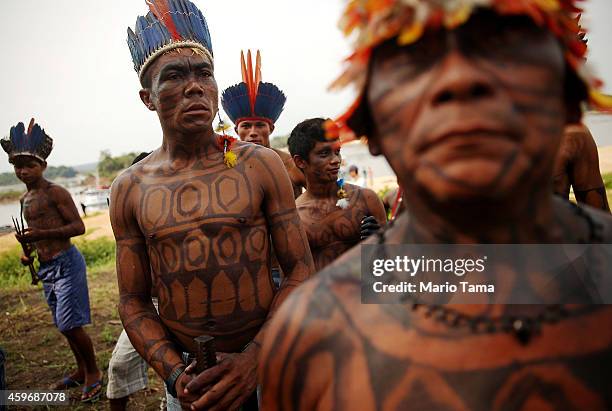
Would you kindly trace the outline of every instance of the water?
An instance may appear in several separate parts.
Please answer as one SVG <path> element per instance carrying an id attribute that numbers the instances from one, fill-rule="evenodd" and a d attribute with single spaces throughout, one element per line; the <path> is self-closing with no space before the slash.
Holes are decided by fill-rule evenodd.
<path id="1" fill-rule="evenodd" d="M 19 218 L 20 212 L 20 205 L 18 201 L 15 202 L 0 204 L 0 227 L 3 226 L 8 225 L 12 227 L 12 221 L 11 217 Z M 84 197 L 81 193 L 84 188 L 80 188 L 70 189 L 71 196 L 80 215 L 83 216 L 82 208 L 80 204 L 84 201 Z M 109 208 L 105 206 L 90 206 L 86 208 L 87 213 Z M 25 191 L 25 186 L 21 186 L 16 188 Z"/>

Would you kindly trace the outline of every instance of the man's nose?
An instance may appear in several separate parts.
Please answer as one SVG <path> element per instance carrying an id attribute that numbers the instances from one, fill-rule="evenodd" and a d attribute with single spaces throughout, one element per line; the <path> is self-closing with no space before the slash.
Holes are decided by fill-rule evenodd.
<path id="1" fill-rule="evenodd" d="M 204 93 L 204 89 L 201 84 L 197 81 L 195 77 L 191 76 L 185 89 L 185 95 L 188 97 L 195 95 L 200 95 L 201 97 Z"/>
<path id="2" fill-rule="evenodd" d="M 483 99 L 487 99 L 495 96 L 496 90 L 494 84 L 490 78 L 488 73 L 478 68 L 472 61 L 457 50 L 453 50 L 446 57 L 443 62 L 438 76 L 432 88 L 431 101 L 432 106 L 438 106 L 447 104 L 477 102 Z"/>

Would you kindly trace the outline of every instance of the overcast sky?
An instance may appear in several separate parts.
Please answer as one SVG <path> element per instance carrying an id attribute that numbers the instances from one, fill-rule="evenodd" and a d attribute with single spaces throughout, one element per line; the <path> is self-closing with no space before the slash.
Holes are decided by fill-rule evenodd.
<path id="1" fill-rule="evenodd" d="M 113 154 L 153 150 L 161 143 L 161 132 L 156 115 L 143 106 L 138 95 L 139 85 L 126 42 L 128 25 L 133 28 L 137 17 L 147 12 L 145 0 L 119 0 L 107 1 L 85 0 L 1 0 L 0 5 L 0 43 L 2 51 L 2 67 L 0 71 L 0 136 L 7 135 L 10 127 L 20 121 L 27 123 L 33 115 L 54 139 L 55 147 L 49 159 L 49 165 L 74 165 L 96 161 L 101 150 L 109 149 Z M 239 60 L 240 49 L 259 48 L 262 52 L 262 78 L 278 85 L 289 98 L 276 127 L 275 135 L 288 134 L 298 121 L 315 116 L 336 116 L 350 103 L 350 92 L 327 93 L 327 86 L 340 71 L 340 60 L 347 55 L 348 45 L 336 25 L 343 2 L 339 0 L 310 0 L 306 2 L 290 0 L 194 0 L 208 20 L 215 57 L 215 74 L 220 91 L 241 80 Z M 612 0 L 590 0 L 586 2 L 585 26 L 589 29 L 590 62 L 607 85 L 605 90 L 612 94 L 612 55 L 609 44 L 612 39 Z M 11 170 L 4 153 L 0 152 L 0 171 Z"/>

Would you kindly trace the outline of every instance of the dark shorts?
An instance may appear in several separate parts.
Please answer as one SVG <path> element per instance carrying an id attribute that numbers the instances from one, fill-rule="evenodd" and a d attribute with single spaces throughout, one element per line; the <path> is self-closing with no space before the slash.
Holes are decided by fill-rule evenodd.
<path id="1" fill-rule="evenodd" d="M 90 311 L 85 260 L 78 250 L 74 245 L 49 261 L 41 263 L 38 275 L 43 282 L 44 293 L 48 304 L 51 310 L 54 322 L 61 333 L 90 323 Z"/>

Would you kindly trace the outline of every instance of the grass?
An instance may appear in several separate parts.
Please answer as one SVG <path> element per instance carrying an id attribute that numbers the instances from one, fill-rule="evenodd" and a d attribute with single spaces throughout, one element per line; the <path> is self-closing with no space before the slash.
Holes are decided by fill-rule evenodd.
<path id="1" fill-rule="evenodd" d="M 12 248 L 0 254 L 0 288 L 15 288 L 22 289 L 30 287 L 31 278 L 28 269 L 21 264 L 19 259 L 22 253 L 21 247 L 17 245 Z M 87 266 L 89 270 L 94 270 L 100 267 L 111 268 L 115 253 L 115 242 L 111 239 L 105 237 L 92 240 L 78 239 L 74 243 L 83 255 Z"/>
<path id="2" fill-rule="evenodd" d="M 17 261 L 21 251 L 17 248 L 0 255 L 0 331 L 0 345 L 7 354 L 6 369 L 8 389 L 44 389 L 74 369 L 74 358 L 64 338 L 54 326 L 40 285 L 35 287 L 30 285 L 29 272 Z M 83 254 L 88 266 L 88 281 L 92 320 L 92 324 L 85 327 L 94 344 L 98 365 L 105 375 L 105 392 L 109 361 L 116 341 L 122 329 L 117 310 L 118 295 L 114 262 L 114 242 L 106 237 L 94 240 L 80 240 L 74 241 Z M 164 396 L 163 382 L 150 368 L 149 373 L 149 388 L 133 395 L 129 404 L 130 410 L 159 410 L 160 399 Z M 83 405 L 79 404 L 80 392 L 79 387 L 70 391 L 71 402 L 69 410 L 108 410 L 108 402 L 105 398 L 92 405 Z M 66 409 L 66 407 L 36 407 L 33 409 Z"/>
<path id="3" fill-rule="evenodd" d="M 610 172 L 602 175 L 602 179 L 603 179 L 606 190 L 612 190 L 612 172 Z"/>
<path id="4" fill-rule="evenodd" d="M 5 203 L 9 203 L 14 202 L 20 199 L 24 192 L 23 190 L 6 190 L 8 191 L 4 191 L 0 192 L 0 204 Z"/>

